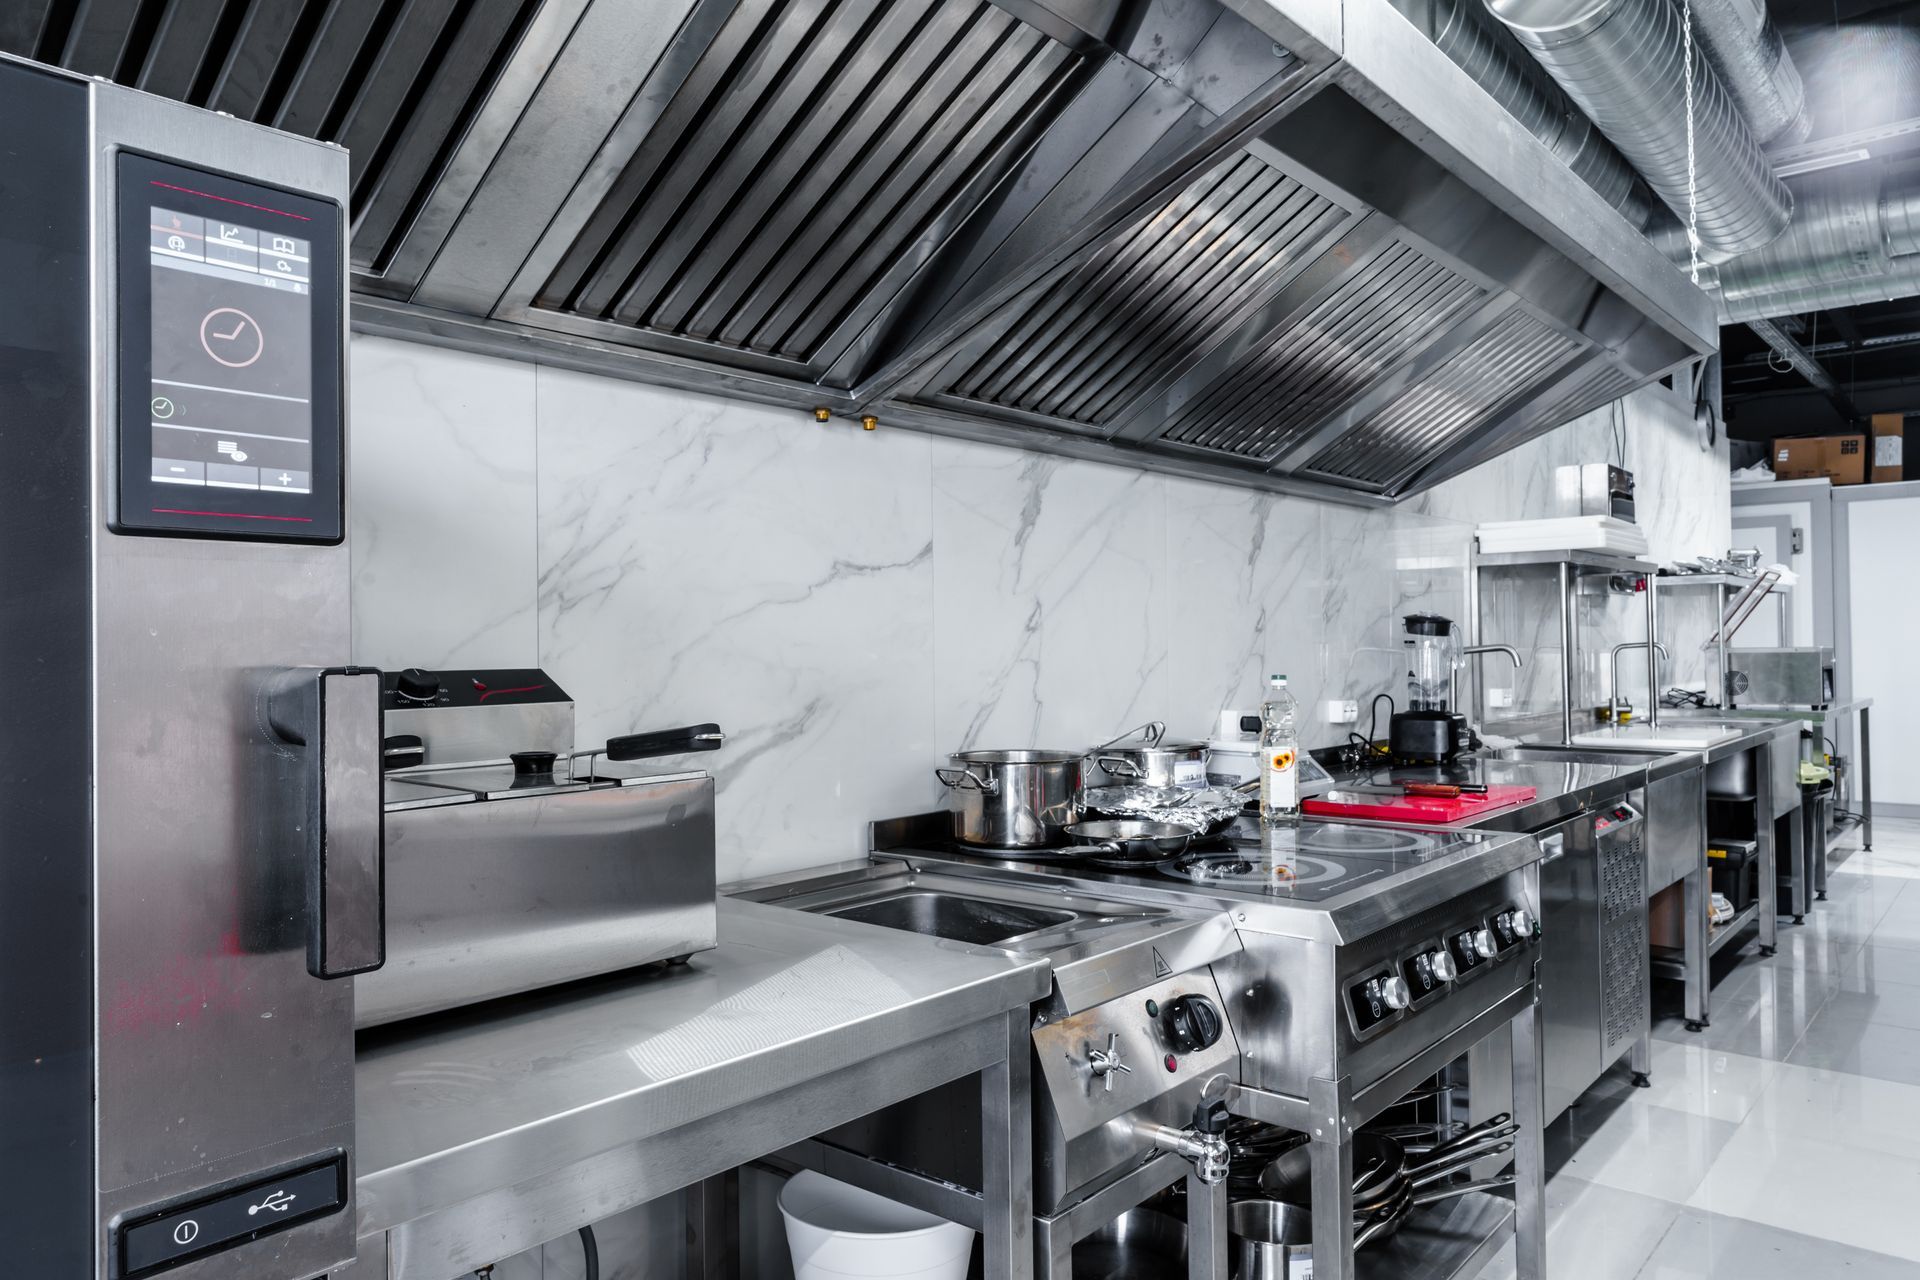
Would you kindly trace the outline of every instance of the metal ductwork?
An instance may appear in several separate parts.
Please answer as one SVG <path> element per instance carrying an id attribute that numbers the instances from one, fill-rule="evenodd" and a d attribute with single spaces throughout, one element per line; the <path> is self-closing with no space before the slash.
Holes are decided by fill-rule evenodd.
<path id="1" fill-rule="evenodd" d="M 354 151 L 354 328 L 777 405 L 1256 488 L 1379 506 L 1412 494 L 1699 358 L 1718 343 L 1711 302 L 1676 274 L 1639 232 L 1648 203 L 1627 166 L 1504 34 L 1483 18 L 1440 30 L 1458 66 L 1395 0 L 313 0 L 297 5 L 21 0 L 0 17 L 0 47 L 344 143 Z"/>
<path id="2" fill-rule="evenodd" d="M 1684 81 L 1686 71 L 1680 14 L 1669 0 L 1487 0 L 1488 7 L 1515 35 L 1648 182 L 1674 215 L 1685 221 L 1689 202 Z M 1719 77 L 1696 46 L 1694 61 L 1697 228 L 1706 257 L 1718 261 L 1765 246 L 1786 229 L 1792 214 L 1792 196 L 1778 178 Z"/>
<path id="3" fill-rule="evenodd" d="M 1786 146 L 1805 140 L 1812 128 L 1801 77 L 1764 3 L 1759 0 L 1691 0 L 1697 35 L 1706 57 L 1759 143 Z"/>
<path id="4" fill-rule="evenodd" d="M 1653 211 L 1650 194 L 1626 159 L 1505 29 L 1488 15 L 1481 0 L 1433 0 L 1413 6 L 1410 16 L 1436 45 L 1512 116 L 1634 226 L 1645 227 Z"/>
<path id="5" fill-rule="evenodd" d="M 1816 311 L 1895 300 L 1920 294 L 1920 253 L 1891 259 L 1885 272 L 1877 276 L 1790 288 L 1721 303 L 1719 313 L 1722 323 L 1746 323 L 1755 320 L 1810 313 Z"/>

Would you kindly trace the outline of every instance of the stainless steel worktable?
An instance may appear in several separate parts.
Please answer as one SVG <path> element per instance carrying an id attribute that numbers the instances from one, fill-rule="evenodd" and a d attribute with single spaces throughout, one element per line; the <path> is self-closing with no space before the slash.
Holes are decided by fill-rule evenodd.
<path id="1" fill-rule="evenodd" d="M 1701 759 L 1709 769 L 1709 786 L 1714 765 L 1751 752 L 1756 851 L 1761 897 L 1752 910 L 1762 954 L 1772 954 L 1777 945 L 1779 923 L 1771 895 L 1781 859 L 1775 838 L 1775 819 L 1800 805 L 1799 789 L 1792 779 L 1797 768 L 1799 724 L 1784 719 L 1728 717 L 1708 709 L 1694 713 L 1663 710 L 1659 727 L 1645 722 L 1583 730 L 1580 745 L 1594 750 L 1649 751 Z M 1684 1015 L 1688 1029 L 1698 1031 L 1710 1026 L 1711 961 L 1720 948 L 1743 932 L 1748 922 L 1744 914 L 1717 931 L 1709 928 L 1705 916 L 1711 878 L 1703 842 L 1696 867 L 1685 877 L 1684 944 L 1678 963 L 1667 970 L 1684 981 Z M 1798 821 L 1789 824 L 1791 840 L 1787 859 L 1796 920 L 1803 916 L 1811 881 Z M 1707 745 L 1676 745 L 1673 740 L 1691 733 Z"/>
<path id="2" fill-rule="evenodd" d="M 1358 784 L 1402 784 L 1410 782 L 1441 782 L 1459 785 L 1530 786 L 1537 792 L 1532 800 L 1467 817 L 1457 824 L 1419 824 L 1423 827 L 1529 832 L 1623 797 L 1643 785 L 1664 768 L 1685 767 L 1685 761 L 1648 763 L 1623 754 L 1619 763 L 1597 759 L 1513 759 L 1492 751 L 1458 758 L 1446 766 L 1392 766 L 1385 764 L 1334 773 L 1335 789 Z"/>
<path id="3" fill-rule="evenodd" d="M 1706 709 L 1684 713 L 1691 715 L 1717 715 L 1775 721 L 1790 720 L 1821 728 L 1856 714 L 1859 720 L 1862 846 L 1869 852 L 1872 848 L 1872 767 L 1870 715 L 1874 700 L 1869 697 L 1851 699 L 1821 706 L 1739 707 L 1724 710 Z"/>
<path id="4" fill-rule="evenodd" d="M 449 1280 L 961 1076 L 982 1073 L 989 1277 L 1026 1277 L 1032 1268 L 1031 1213 L 1025 1176 L 1028 1143 L 1028 1008 L 1050 988 L 1046 961 L 724 898 L 719 905 L 719 946 L 679 968 L 643 970 L 362 1036 L 357 1061 L 359 1265 L 350 1275 Z"/>

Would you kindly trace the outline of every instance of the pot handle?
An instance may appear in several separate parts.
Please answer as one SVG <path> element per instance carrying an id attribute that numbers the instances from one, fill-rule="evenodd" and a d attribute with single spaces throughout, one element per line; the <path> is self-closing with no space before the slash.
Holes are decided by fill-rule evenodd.
<path id="1" fill-rule="evenodd" d="M 1158 746 L 1166 731 L 1166 724 L 1162 721 L 1153 721 L 1131 729 L 1096 746 L 1093 751 L 1100 752 L 1137 736 L 1143 738 L 1148 746 Z"/>
<path id="2" fill-rule="evenodd" d="M 1398 1221 L 1417 1200 L 1410 1191 L 1403 1191 L 1369 1218 L 1355 1236 L 1354 1243 L 1356 1250 L 1364 1247 L 1394 1226 Z"/>
<path id="3" fill-rule="evenodd" d="M 1448 1185 L 1414 1192 L 1410 1203 L 1415 1206 L 1428 1204 L 1468 1193 L 1486 1191 L 1513 1186 L 1516 1180 L 1515 1175 L 1508 1173 L 1481 1181 Z"/>
<path id="4" fill-rule="evenodd" d="M 1143 771 L 1130 760 L 1123 757 L 1096 756 L 1095 764 L 1113 776 L 1134 779 L 1144 776 Z"/>
<path id="5" fill-rule="evenodd" d="M 936 768 L 934 771 L 938 780 L 947 787 L 958 790 L 975 790 L 988 794 L 996 794 L 998 790 L 998 779 L 983 779 L 970 770 L 961 768 Z"/>

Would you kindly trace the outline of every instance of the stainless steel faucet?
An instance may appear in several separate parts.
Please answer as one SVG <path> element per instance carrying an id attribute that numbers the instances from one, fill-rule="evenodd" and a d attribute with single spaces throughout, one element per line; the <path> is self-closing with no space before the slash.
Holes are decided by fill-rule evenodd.
<path id="1" fill-rule="evenodd" d="M 1522 668 L 1523 660 L 1515 647 L 1504 644 L 1481 644 L 1463 647 L 1458 653 L 1462 659 L 1481 656 L 1491 653 L 1501 653 L 1509 658 L 1516 671 Z M 1457 693 L 1457 671 L 1450 673 L 1449 706 L 1456 709 L 1461 708 Z"/>
<path id="2" fill-rule="evenodd" d="M 1628 650 L 1643 650 L 1649 645 L 1645 640 L 1616 644 L 1611 651 L 1612 678 L 1611 705 L 1617 714 L 1619 710 L 1628 705 L 1621 695 L 1619 658 L 1621 653 Z M 1656 677 L 1650 683 L 1650 699 L 1657 703 L 1659 697 L 1658 682 Z M 1653 646 L 1660 659 L 1668 659 L 1668 652 L 1663 644 L 1656 641 Z"/>

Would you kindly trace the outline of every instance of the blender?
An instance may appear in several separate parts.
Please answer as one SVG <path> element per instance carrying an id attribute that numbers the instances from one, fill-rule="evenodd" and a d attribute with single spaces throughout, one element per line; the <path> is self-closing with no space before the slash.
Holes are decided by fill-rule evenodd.
<path id="1" fill-rule="evenodd" d="M 1444 765 L 1469 749 L 1467 718 L 1452 709 L 1455 670 L 1460 660 L 1460 639 L 1452 620 L 1434 613 L 1416 613 L 1404 617 L 1409 664 L 1406 707 L 1390 717 L 1389 750 L 1396 765 Z"/>

